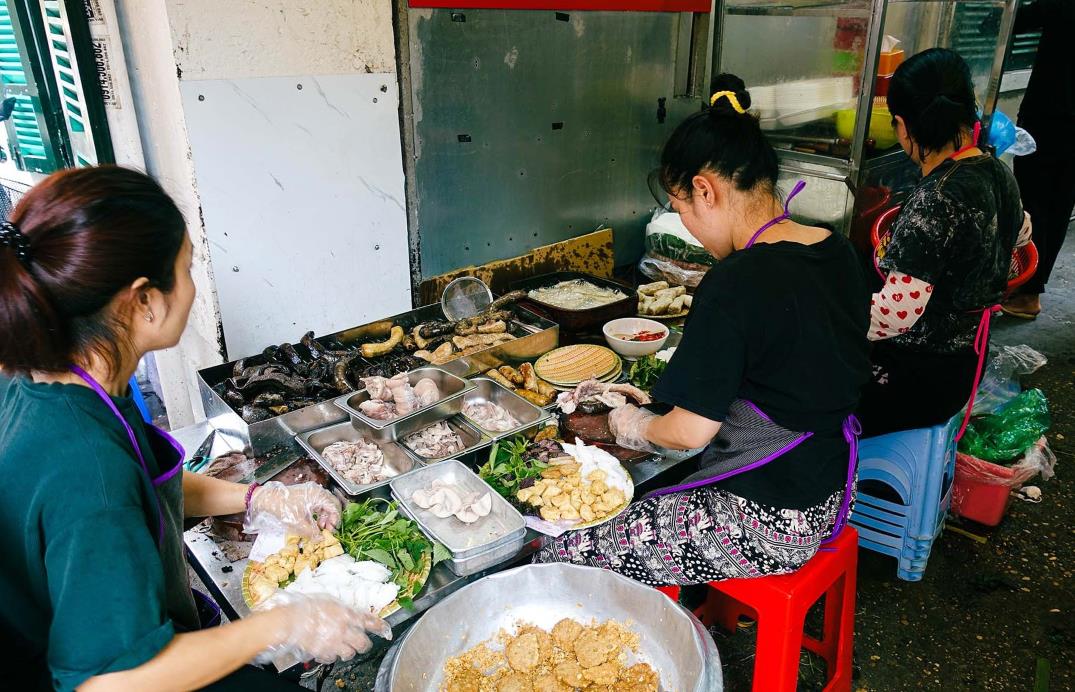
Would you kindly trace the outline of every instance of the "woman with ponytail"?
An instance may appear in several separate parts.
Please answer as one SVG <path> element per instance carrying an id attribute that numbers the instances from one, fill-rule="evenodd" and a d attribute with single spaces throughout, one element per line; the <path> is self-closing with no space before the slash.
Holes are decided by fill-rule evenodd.
<path id="1" fill-rule="evenodd" d="M 924 176 L 905 200 L 878 265 L 885 274 L 883 288 L 873 296 L 869 339 L 875 342 L 872 354 L 874 375 L 864 391 L 859 417 L 866 435 L 933 426 L 947 421 L 965 406 L 976 385 L 976 373 L 987 349 L 989 315 L 1004 293 L 1014 246 L 1030 241 L 1030 224 L 1022 209 L 1016 180 L 1006 166 L 978 147 L 979 122 L 969 67 L 959 55 L 947 49 L 931 49 L 911 57 L 897 69 L 890 84 L 888 103 L 900 144 Z"/>
<path id="2" fill-rule="evenodd" d="M 195 294 L 190 272 L 192 248 L 180 210 L 156 182 L 143 174 L 115 166 L 62 171 L 40 182 L 21 199 L 9 222 L 0 223 L 0 490 L 0 635 L 0 658 L 11 690 L 259 690 L 298 689 L 247 663 L 283 656 L 330 661 L 370 648 L 366 629 L 390 635 L 384 622 L 329 598 L 280 599 L 270 608 L 235 623 L 218 627 L 189 588 L 182 539 L 184 518 L 246 512 L 249 530 L 275 523 L 295 533 L 314 533 L 337 522 L 340 503 L 320 486 L 240 485 L 182 471 L 183 449 L 168 434 L 142 422 L 126 386 L 143 354 L 178 343 Z"/>
<path id="3" fill-rule="evenodd" d="M 698 584 L 714 580 L 791 572 L 802 566 L 845 524 L 853 490 L 857 425 L 851 415 L 870 371 L 867 352 L 868 292 L 854 250 L 843 236 L 792 221 L 788 206 L 804 184 L 798 183 L 784 202 L 777 194 L 778 161 L 750 108 L 750 96 L 742 81 L 733 75 L 717 76 L 709 106 L 678 126 L 664 148 L 655 180 L 692 235 L 721 261 L 709 271 L 697 289 L 682 341 L 652 395 L 672 410 L 663 416 L 631 405 L 613 410 L 608 421 L 619 445 L 640 450 L 704 448 L 693 474 L 682 483 L 652 493 L 603 526 L 569 533 L 545 546 L 537 559 L 606 567 L 648 584 Z"/>

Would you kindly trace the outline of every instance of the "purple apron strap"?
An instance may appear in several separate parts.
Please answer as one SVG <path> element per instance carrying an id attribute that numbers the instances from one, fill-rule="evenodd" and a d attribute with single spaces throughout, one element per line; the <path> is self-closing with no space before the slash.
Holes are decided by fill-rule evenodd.
<path id="1" fill-rule="evenodd" d="M 88 385 L 108 407 L 125 429 L 142 469 L 155 488 L 159 484 L 155 482 L 149 471 L 136 437 L 133 430 L 110 397 L 96 380 L 84 370 L 78 366 L 72 365 L 69 370 L 84 380 Z M 163 543 L 164 533 L 164 519 L 159 497 L 155 491 L 153 495 L 158 518 L 158 546 Z M 173 469 L 166 474 L 165 480 L 175 475 L 177 470 Z M 172 440 L 174 446 L 179 444 Z M 179 459 L 181 467 L 182 455 Z M 172 437 L 165 434 L 171 441 Z"/>
<path id="2" fill-rule="evenodd" d="M 773 226 L 791 217 L 789 209 L 792 199 L 800 193 L 806 187 L 806 182 L 800 179 L 796 184 L 784 203 L 784 211 L 782 215 L 775 217 L 758 229 L 753 235 L 744 247 L 744 249 L 751 248 L 759 237 L 767 230 Z"/>
<path id="3" fill-rule="evenodd" d="M 857 463 L 858 449 L 858 439 L 862 431 L 860 423 L 854 415 L 850 415 L 844 422 L 842 428 L 845 440 L 849 443 L 849 459 L 847 476 L 843 499 L 835 521 L 833 530 L 828 538 L 822 541 L 822 546 L 836 539 L 846 524 L 848 519 Z"/>

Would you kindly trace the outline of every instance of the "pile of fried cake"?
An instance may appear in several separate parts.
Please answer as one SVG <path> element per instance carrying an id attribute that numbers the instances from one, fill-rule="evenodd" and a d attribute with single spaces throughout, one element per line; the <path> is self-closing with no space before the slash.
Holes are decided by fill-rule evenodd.
<path id="1" fill-rule="evenodd" d="M 639 636 L 623 625 L 612 620 L 587 626 L 573 619 L 563 619 L 554 626 L 551 633 L 530 624 L 519 624 L 514 635 L 501 631 L 495 641 L 483 643 L 448 661 L 444 666 L 445 678 L 440 692 L 571 692 L 582 690 L 589 692 L 659 692 L 659 676 L 650 665 L 643 663 L 628 664 L 629 655 L 638 651 Z M 490 644 L 503 646 L 495 649 Z"/>

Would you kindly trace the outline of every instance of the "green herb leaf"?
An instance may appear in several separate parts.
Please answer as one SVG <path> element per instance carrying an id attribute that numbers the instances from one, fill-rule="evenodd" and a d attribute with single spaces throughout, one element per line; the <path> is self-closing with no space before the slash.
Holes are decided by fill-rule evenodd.
<path id="1" fill-rule="evenodd" d="M 452 557 L 452 553 L 443 545 L 438 542 L 433 542 L 433 564 L 435 565 L 450 559 Z"/>

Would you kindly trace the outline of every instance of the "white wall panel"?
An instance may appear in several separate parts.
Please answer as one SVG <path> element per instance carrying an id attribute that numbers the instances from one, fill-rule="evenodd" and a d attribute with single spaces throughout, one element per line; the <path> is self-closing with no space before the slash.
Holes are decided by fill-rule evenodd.
<path id="1" fill-rule="evenodd" d="M 228 358 L 251 355 L 276 342 L 296 340 L 306 329 L 326 333 L 410 309 L 409 262 L 396 78 L 391 73 L 222 80 L 184 80 L 180 86 L 217 288 Z"/>

